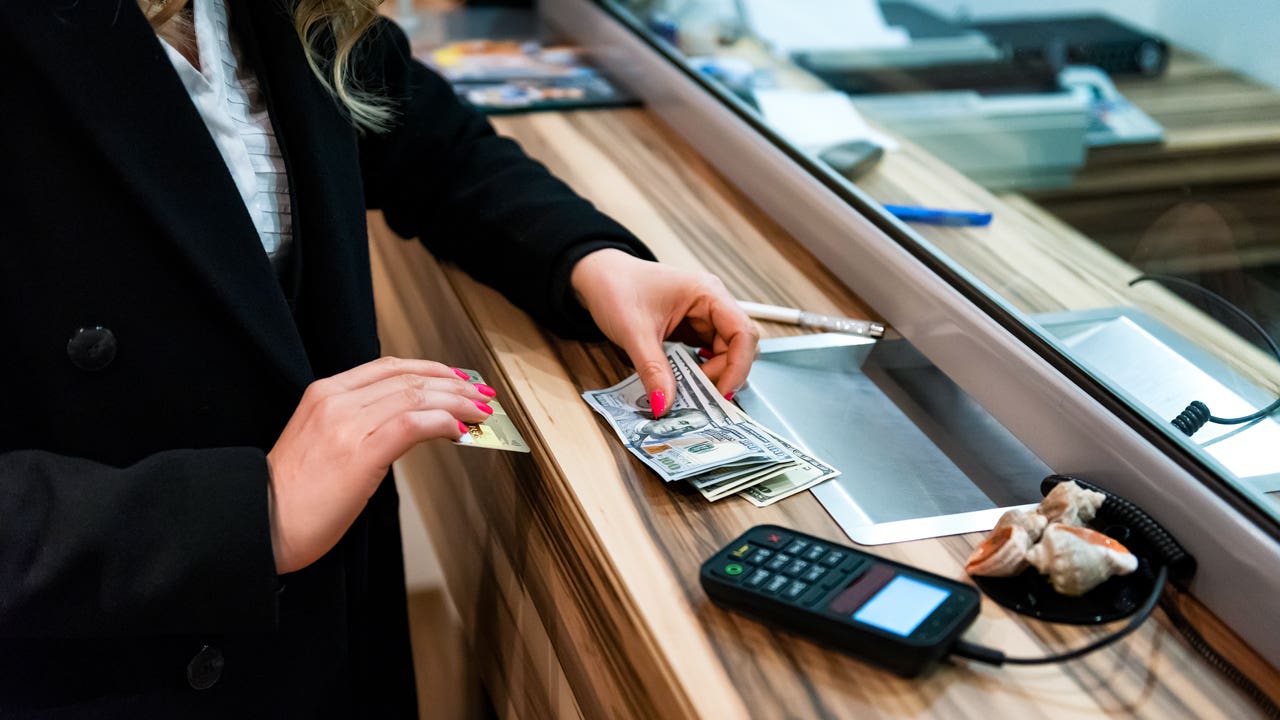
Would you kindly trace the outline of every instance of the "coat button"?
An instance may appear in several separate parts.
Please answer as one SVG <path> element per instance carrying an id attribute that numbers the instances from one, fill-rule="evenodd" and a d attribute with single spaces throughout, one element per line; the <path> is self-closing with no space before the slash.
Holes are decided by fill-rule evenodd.
<path id="1" fill-rule="evenodd" d="M 71 361 L 77 368 L 89 372 L 99 371 L 107 367 L 114 359 L 117 349 L 117 342 L 114 334 L 110 329 L 100 326 L 80 327 L 67 342 L 67 354 Z"/>
<path id="2" fill-rule="evenodd" d="M 187 666 L 186 673 L 190 687 L 197 690 L 205 690 L 214 686 L 220 678 L 225 662 L 221 650 L 205 644 L 200 651 L 194 656 Z"/>

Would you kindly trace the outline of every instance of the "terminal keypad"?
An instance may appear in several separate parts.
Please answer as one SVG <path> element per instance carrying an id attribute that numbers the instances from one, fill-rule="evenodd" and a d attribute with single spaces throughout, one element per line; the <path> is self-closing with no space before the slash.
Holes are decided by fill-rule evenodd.
<path id="1" fill-rule="evenodd" d="M 839 585 L 855 576 L 863 563 L 838 547 L 808 538 L 792 538 L 777 532 L 763 532 L 747 537 L 745 542 L 733 550 L 725 560 L 713 570 L 721 578 L 755 590 L 806 605 L 812 605 L 827 595 Z"/>

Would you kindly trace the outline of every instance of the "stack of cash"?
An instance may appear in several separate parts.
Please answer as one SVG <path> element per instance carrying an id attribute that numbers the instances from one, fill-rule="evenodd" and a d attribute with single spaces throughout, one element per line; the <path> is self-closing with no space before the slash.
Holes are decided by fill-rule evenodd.
<path id="1" fill-rule="evenodd" d="M 583 393 L 584 399 L 605 418 L 626 447 L 667 482 L 687 481 L 712 502 L 736 494 L 762 508 L 840 474 L 837 470 L 752 420 L 739 408 L 723 398 L 684 346 L 668 345 L 667 357 L 676 379 L 676 396 L 665 416 L 655 419 L 650 409 L 647 394 L 637 374 L 610 388 Z"/>

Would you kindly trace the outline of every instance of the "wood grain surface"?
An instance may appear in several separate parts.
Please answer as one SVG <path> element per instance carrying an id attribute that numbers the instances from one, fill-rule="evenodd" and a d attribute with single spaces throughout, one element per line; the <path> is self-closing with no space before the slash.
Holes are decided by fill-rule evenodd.
<path id="1" fill-rule="evenodd" d="M 380 330 L 385 353 L 430 358 L 478 369 L 494 387 L 533 450 L 528 456 L 433 444 L 422 446 L 396 465 L 420 504 L 481 675 L 503 717 L 678 718 L 1100 717 L 1104 716 L 1242 718 L 1257 716 L 1259 710 L 1192 651 L 1161 613 L 1127 640 L 1083 660 L 1059 666 L 999 669 L 947 663 L 923 679 L 908 681 L 712 606 L 697 584 L 697 567 L 707 555 L 751 525 L 777 522 L 838 542 L 849 542 L 808 492 L 760 510 L 734 497 L 714 504 L 664 483 L 626 452 L 578 394 L 611 384 L 632 372 L 613 346 L 565 341 L 546 334 L 503 298 L 451 267 L 439 267 L 419 245 L 394 238 L 374 215 L 370 223 Z M 698 158 L 696 152 L 638 110 L 529 115 L 501 120 L 498 126 L 588 198 L 638 233 L 665 262 L 714 270 L 739 297 L 858 317 L 873 317 L 869 309 Z M 1018 655 L 1039 655 L 1082 643 L 1111 628 L 1086 629 L 1025 621 L 986 601 L 969 638 Z M 875 552 L 955 578 L 980 536 L 958 536 L 875 548 Z M 1016 234 L 1040 233 L 1046 240 L 984 249 L 988 261 L 1012 263 L 1053 250 L 1044 218 L 1014 216 L 1014 205 L 1001 205 L 1002 218 Z M 1053 288 L 1025 287 L 1026 300 L 1047 307 L 1074 303 L 1095 279 L 1059 267 L 1063 298 Z M 1233 654 L 1247 651 L 1239 639 L 1207 618 L 1214 644 Z M 1280 687 L 1275 670 L 1262 663 L 1250 668 L 1270 688 Z M 796 332 L 793 328 L 765 325 L 765 336 Z"/>

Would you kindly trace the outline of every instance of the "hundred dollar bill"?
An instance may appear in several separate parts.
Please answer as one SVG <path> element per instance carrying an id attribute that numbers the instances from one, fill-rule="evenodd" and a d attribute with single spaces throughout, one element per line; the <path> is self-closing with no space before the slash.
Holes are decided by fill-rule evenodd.
<path id="1" fill-rule="evenodd" d="M 840 471 L 780 438 L 775 438 L 799 459 L 797 464 L 770 476 L 741 490 L 738 494 L 758 507 L 765 507 L 839 475 Z"/>
<path id="2" fill-rule="evenodd" d="M 773 478 L 779 473 L 795 466 L 796 462 L 756 469 L 749 473 L 741 475 L 715 485 L 700 487 L 699 491 L 707 501 L 713 502 L 742 492 L 749 488 Z"/>
<path id="3" fill-rule="evenodd" d="M 681 345 L 669 345 L 666 354 L 676 380 L 676 394 L 666 415 L 655 419 L 649 406 L 647 393 L 638 376 L 634 375 L 609 388 L 584 393 L 583 397 L 609 424 L 628 449 L 668 482 L 687 479 L 730 465 L 743 468 L 773 465 L 794 460 L 791 454 L 762 428 L 750 420 L 732 415 L 733 407 L 719 395 L 688 352 Z"/>
<path id="4" fill-rule="evenodd" d="M 722 486 L 741 479 L 749 475 L 758 475 L 762 469 L 776 468 L 780 466 L 768 464 L 753 463 L 746 465 L 727 465 L 688 479 L 687 482 L 697 489 L 709 489 L 716 486 Z"/>
<path id="5" fill-rule="evenodd" d="M 780 500 L 808 489 L 841 474 L 837 469 L 798 447 L 767 428 L 762 428 L 796 458 L 799 462 L 763 473 L 756 473 L 749 482 L 726 483 L 713 489 L 703 490 L 704 497 L 712 501 L 722 498 L 729 492 L 734 492 L 760 507 L 770 505 Z M 729 415 L 736 418 L 748 418 L 738 406 L 730 404 Z"/>
<path id="6" fill-rule="evenodd" d="M 499 402 L 492 398 L 485 401 L 495 412 L 482 423 L 468 425 L 468 432 L 454 443 L 461 445 L 491 449 L 529 453 L 530 449 Z M 469 369 L 459 368 L 469 375 L 468 380 L 473 383 L 485 383 L 478 372 Z"/>

